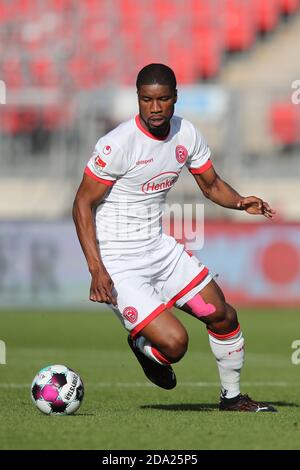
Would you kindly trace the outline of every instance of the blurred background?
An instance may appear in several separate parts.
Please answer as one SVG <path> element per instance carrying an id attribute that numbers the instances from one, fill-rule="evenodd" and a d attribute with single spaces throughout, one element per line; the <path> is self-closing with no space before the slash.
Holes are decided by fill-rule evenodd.
<path id="1" fill-rule="evenodd" d="M 230 301 L 244 305 L 300 306 L 300 104 L 294 103 L 300 76 L 300 0 L 0 0 L 0 78 L 6 87 L 6 103 L 0 98 L 0 305 L 5 308 L 88 307 L 89 276 L 71 219 L 71 206 L 85 166 L 99 137 L 124 120 L 129 119 L 137 113 L 135 78 L 141 67 L 152 62 L 162 62 L 172 67 L 177 75 L 179 97 L 175 113 L 191 120 L 202 131 L 212 150 L 214 164 L 218 172 L 242 194 L 260 196 L 278 211 L 276 222 L 254 218 L 238 211 L 226 210 L 205 201 L 205 245 L 197 254 L 216 274 Z M 184 171 L 174 190 L 169 193 L 169 202 L 188 203 L 204 202 L 190 174 Z"/>

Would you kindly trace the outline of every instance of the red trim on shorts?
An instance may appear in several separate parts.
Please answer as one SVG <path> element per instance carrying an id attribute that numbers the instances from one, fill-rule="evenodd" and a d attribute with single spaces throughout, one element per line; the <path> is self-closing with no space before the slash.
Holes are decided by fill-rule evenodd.
<path id="1" fill-rule="evenodd" d="M 134 339 L 144 327 L 145 327 L 155 318 L 165 310 L 173 306 L 176 301 L 182 297 L 192 289 L 198 284 L 207 276 L 209 272 L 208 268 L 204 267 L 204 269 L 185 287 L 177 294 L 166 304 L 161 304 L 140 323 L 132 330 L 130 332 L 131 337 Z"/>
<path id="2" fill-rule="evenodd" d="M 164 141 L 168 137 L 169 133 L 168 134 L 167 136 L 163 137 L 159 137 L 155 136 L 148 131 L 143 127 L 141 123 L 140 117 L 138 114 L 135 118 L 135 121 L 138 128 L 146 135 L 151 138 L 155 140 Z"/>
<path id="3" fill-rule="evenodd" d="M 231 332 L 227 334 L 217 334 L 208 329 L 208 334 L 209 334 L 217 339 L 222 340 L 230 339 L 230 338 L 234 336 L 238 333 L 240 332 L 240 325 L 238 325 L 238 327 L 234 330 Z"/>
<path id="4" fill-rule="evenodd" d="M 166 304 L 166 308 L 169 308 L 173 306 L 177 300 L 178 300 L 182 297 L 192 289 L 198 284 L 208 275 L 209 271 L 207 267 L 204 267 L 204 268 L 191 282 L 178 293 Z"/>
<path id="5" fill-rule="evenodd" d="M 115 181 L 108 180 L 100 178 L 93 173 L 88 166 L 85 169 L 84 173 L 86 174 L 95 180 L 104 184 L 108 186 L 113 186 L 113 183 L 114 185 Z"/>
<path id="6" fill-rule="evenodd" d="M 167 307 L 165 304 L 161 304 L 140 323 L 134 328 L 130 332 L 131 337 L 134 339 L 142 329 L 148 325 L 151 321 L 164 311 Z"/>
<path id="7" fill-rule="evenodd" d="M 151 346 L 151 351 L 152 353 L 156 358 L 159 361 L 164 364 L 170 365 L 171 364 L 170 361 L 169 361 L 156 349 L 152 347 Z"/>
<path id="8" fill-rule="evenodd" d="M 213 166 L 211 160 L 209 159 L 205 164 L 198 168 L 190 168 L 189 171 L 193 174 L 201 174 L 203 173 Z"/>

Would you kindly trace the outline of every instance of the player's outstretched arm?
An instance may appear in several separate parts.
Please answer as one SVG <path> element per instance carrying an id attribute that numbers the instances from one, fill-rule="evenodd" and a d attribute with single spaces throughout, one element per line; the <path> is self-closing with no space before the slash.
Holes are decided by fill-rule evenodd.
<path id="1" fill-rule="evenodd" d="M 112 292 L 113 286 L 113 282 L 101 260 L 96 238 L 93 210 L 103 199 L 109 188 L 108 186 L 91 178 L 87 175 L 84 175 L 76 195 L 73 206 L 73 219 L 75 224 L 78 237 L 83 251 L 86 258 L 91 277 L 90 300 L 96 302 L 102 302 L 116 304 L 116 300 Z"/>
<path id="2" fill-rule="evenodd" d="M 262 215 L 268 218 L 272 219 L 276 212 L 270 208 L 269 204 L 256 196 L 243 197 L 238 193 L 228 184 L 218 176 L 213 167 L 212 167 L 201 174 L 195 174 L 193 175 L 198 185 L 205 196 L 215 203 L 224 207 L 240 210 L 245 210 L 247 213 L 257 215 Z"/>

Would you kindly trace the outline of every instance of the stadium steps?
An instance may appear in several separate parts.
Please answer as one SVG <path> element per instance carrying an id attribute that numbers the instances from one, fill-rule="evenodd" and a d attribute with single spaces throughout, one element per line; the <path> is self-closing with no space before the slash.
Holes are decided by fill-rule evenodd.
<path id="1" fill-rule="evenodd" d="M 223 69 L 219 79 L 224 85 L 239 87 L 251 87 L 264 85 L 268 86 L 271 82 L 273 86 L 289 86 L 292 80 L 297 79 L 299 72 L 299 53 L 300 13 L 286 22 L 283 22 L 277 30 L 263 41 L 259 41 L 250 53 L 240 57 L 236 60 L 229 61 Z"/>
<path id="2" fill-rule="evenodd" d="M 60 217 L 64 215 L 70 216 L 70 203 L 74 196 L 74 189 L 70 181 L 66 179 L 62 181 L 58 180 L 42 179 L 32 179 L 26 180 L 22 178 L 1 178 L 0 193 L 0 215 L 1 219 L 9 220 L 36 219 L 48 219 Z"/>
<path id="3" fill-rule="evenodd" d="M 276 146 L 272 132 L 272 124 L 269 117 L 269 111 L 274 101 L 290 101 L 292 93 L 291 83 L 299 77 L 299 59 L 300 13 L 287 21 L 281 23 L 278 29 L 265 37 L 263 41 L 258 41 L 253 49 L 246 54 L 237 56 L 226 64 L 217 82 L 221 85 L 234 90 L 242 103 L 241 110 L 241 131 L 244 139 L 243 146 L 248 153 L 258 157 L 262 155 L 270 155 L 271 160 L 276 150 Z"/>

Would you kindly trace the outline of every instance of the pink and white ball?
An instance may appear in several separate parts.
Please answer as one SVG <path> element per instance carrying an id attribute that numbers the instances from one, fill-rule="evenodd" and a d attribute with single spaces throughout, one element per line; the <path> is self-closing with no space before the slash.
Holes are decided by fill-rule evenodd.
<path id="1" fill-rule="evenodd" d="M 31 387 L 31 397 L 33 402 L 41 412 L 47 414 L 64 415 L 68 415 L 72 414 L 79 409 L 84 395 L 84 386 L 81 378 L 75 371 L 64 365 L 50 365 L 40 370 L 33 380 Z"/>

